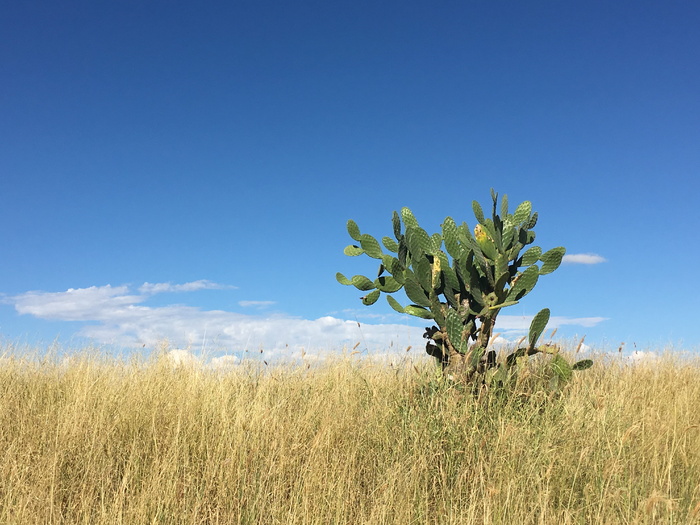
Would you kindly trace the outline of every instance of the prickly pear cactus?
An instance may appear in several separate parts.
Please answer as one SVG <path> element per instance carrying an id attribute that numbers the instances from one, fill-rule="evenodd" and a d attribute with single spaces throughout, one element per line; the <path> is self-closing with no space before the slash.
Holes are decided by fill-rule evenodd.
<path id="1" fill-rule="evenodd" d="M 510 214 L 506 195 L 498 203 L 498 194 L 491 190 L 493 204 L 491 218 L 486 218 L 479 202 L 473 201 L 472 207 L 477 223 L 473 230 L 465 223 L 459 225 L 449 216 L 441 224 L 441 232 L 430 235 L 421 227 L 410 209 L 404 207 L 392 216 L 393 238 L 386 236 L 379 241 L 369 234 L 363 234 L 353 219 L 347 222 L 348 233 L 355 242 L 345 248 L 344 253 L 349 256 L 366 255 L 379 261 L 379 270 L 375 280 L 358 274 L 349 278 L 340 273 L 335 275 L 340 284 L 353 286 L 366 293 L 361 299 L 364 305 L 372 305 L 384 294 L 390 306 L 398 312 L 434 321 L 435 325 L 425 328 L 426 352 L 440 361 L 447 375 L 469 380 L 490 370 L 489 377 L 498 382 L 521 357 L 541 352 L 554 353 L 562 377 L 571 375 L 571 371 L 590 367 L 590 361 L 579 362 L 572 366 L 548 345 L 536 346 L 549 318 L 549 309 L 541 310 L 532 321 L 527 345 L 516 350 L 498 364 L 496 354 L 489 346 L 496 319 L 502 308 L 516 304 L 532 291 L 540 276 L 553 272 L 560 266 L 565 250 L 562 246 L 543 252 L 539 246 L 531 246 L 535 239 L 534 228 L 539 217 L 528 200 L 523 202 Z M 403 289 L 410 304 L 403 305 L 391 295 Z"/>

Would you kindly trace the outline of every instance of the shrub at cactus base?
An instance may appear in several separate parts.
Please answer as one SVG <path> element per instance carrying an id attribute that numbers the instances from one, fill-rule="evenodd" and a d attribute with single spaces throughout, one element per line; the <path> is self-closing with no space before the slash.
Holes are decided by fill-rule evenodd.
<path id="1" fill-rule="evenodd" d="M 473 211 L 477 221 L 473 234 L 466 222 L 459 225 L 449 216 L 444 220 L 441 232 L 430 235 L 420 227 L 412 211 L 404 206 L 400 213 L 393 211 L 393 238 L 385 236 L 380 243 L 370 235 L 361 233 L 357 224 L 352 219 L 347 222 L 348 233 L 356 243 L 346 247 L 344 253 L 349 256 L 367 255 L 380 261 L 377 278 L 373 280 L 360 274 L 349 278 L 340 273 L 335 276 L 341 284 L 350 285 L 368 293 L 361 298 L 364 305 L 373 305 L 384 292 L 391 307 L 398 312 L 433 320 L 437 326 L 427 327 L 424 334 L 427 353 L 439 360 L 446 374 L 469 382 L 476 378 L 490 385 L 506 385 L 521 359 L 540 352 L 552 355 L 549 366 L 553 373 L 553 384 L 565 383 L 575 371 L 592 366 L 590 359 L 571 364 L 559 355 L 557 346 L 536 344 L 550 317 L 549 309 L 544 309 L 535 316 L 530 327 L 528 343 L 500 361 L 489 345 L 495 321 L 502 308 L 516 304 L 534 288 L 540 276 L 550 273 L 558 268 L 565 252 L 562 246 L 544 252 L 537 246 L 526 247 L 534 242 L 538 215 L 529 201 L 522 202 L 511 215 L 508 210 L 508 196 L 503 196 L 499 206 L 497 193 L 491 190 L 493 204 L 491 218 L 486 218 L 478 201 L 473 201 Z M 402 288 L 411 304 L 403 306 L 392 296 Z"/>

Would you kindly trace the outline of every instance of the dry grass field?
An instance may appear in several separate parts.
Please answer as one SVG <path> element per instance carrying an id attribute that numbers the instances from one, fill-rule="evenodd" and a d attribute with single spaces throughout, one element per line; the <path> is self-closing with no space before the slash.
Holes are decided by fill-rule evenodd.
<path id="1" fill-rule="evenodd" d="M 236 366 L 225 372 L 192 367 L 175 368 L 162 355 L 149 361 L 122 362 L 83 351 L 69 359 L 20 357 L 8 351 L 0 361 L 0 523 L 9 524 L 430 524 L 553 524 L 700 523 L 700 361 L 666 356 L 658 360 L 633 364 L 612 358 L 576 375 L 559 395 L 549 395 L 538 382 L 535 362 L 525 390 L 507 398 L 476 398 L 439 379 L 430 362 L 391 367 L 343 356 L 318 366 L 267 368 Z"/>

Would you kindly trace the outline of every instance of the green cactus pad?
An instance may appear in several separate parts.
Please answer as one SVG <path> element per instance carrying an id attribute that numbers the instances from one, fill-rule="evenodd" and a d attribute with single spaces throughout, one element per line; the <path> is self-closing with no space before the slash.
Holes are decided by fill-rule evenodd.
<path id="1" fill-rule="evenodd" d="M 512 287 L 507 297 L 508 300 L 520 300 L 532 290 L 536 284 L 539 278 L 539 269 L 535 266 L 530 266 L 520 274 L 515 283 Z"/>
<path id="2" fill-rule="evenodd" d="M 392 222 L 393 230 L 396 240 L 400 240 L 402 236 L 401 231 L 401 220 L 399 214 L 395 211 L 393 211 L 392 218 Z"/>
<path id="3" fill-rule="evenodd" d="M 458 226 L 457 231 L 458 229 L 458 239 L 464 244 L 468 244 L 473 238 L 471 232 L 471 230 L 466 222 L 462 222 L 462 224 Z"/>
<path id="4" fill-rule="evenodd" d="M 459 315 L 452 309 L 449 309 L 445 317 L 446 323 L 446 331 L 452 345 L 459 353 L 464 354 L 467 352 L 467 341 L 463 334 L 464 332 L 464 325 Z"/>
<path id="5" fill-rule="evenodd" d="M 494 289 L 499 295 L 499 297 L 503 298 L 507 297 L 507 290 L 505 287 L 507 283 L 511 280 L 510 270 L 507 267 L 503 270 L 498 270 L 497 275 L 496 284 Z"/>
<path id="6" fill-rule="evenodd" d="M 351 284 L 355 286 L 358 290 L 365 291 L 373 290 L 375 287 L 373 281 L 364 276 L 360 275 L 354 275 L 350 280 Z"/>
<path id="7" fill-rule="evenodd" d="M 486 295 L 485 296 L 485 306 L 487 306 L 491 308 L 498 304 L 499 299 L 498 298 L 497 294 L 494 292 L 492 292 Z"/>
<path id="8" fill-rule="evenodd" d="M 550 362 L 550 366 L 556 375 L 557 378 L 562 382 L 566 382 L 570 380 L 572 376 L 572 366 L 561 355 L 557 354 L 552 357 Z"/>
<path id="9" fill-rule="evenodd" d="M 401 217 L 403 221 L 407 228 L 415 227 L 419 227 L 417 220 L 410 209 L 404 206 L 401 210 Z"/>
<path id="10" fill-rule="evenodd" d="M 471 302 L 477 304 L 480 311 L 485 303 L 485 295 L 481 288 L 488 290 L 488 288 L 480 283 L 480 279 L 476 276 L 472 275 L 469 285 L 469 292 L 471 296 L 472 300 Z"/>
<path id="11" fill-rule="evenodd" d="M 560 351 L 560 347 L 557 345 L 548 344 L 544 344 L 537 347 L 536 350 L 539 352 L 552 355 L 558 354 Z"/>
<path id="12" fill-rule="evenodd" d="M 474 369 L 478 366 L 480 361 L 482 357 L 485 353 L 486 349 L 482 347 L 475 347 L 470 351 L 469 360 L 469 364 L 472 369 Z"/>
<path id="13" fill-rule="evenodd" d="M 417 306 L 413 305 L 409 305 L 404 308 L 404 312 L 411 315 L 425 319 L 433 319 L 433 316 L 430 311 L 424 308 Z"/>
<path id="14" fill-rule="evenodd" d="M 538 218 L 538 214 L 536 211 L 530 218 L 529 222 L 526 226 L 526 228 L 530 230 L 534 228 L 537 223 Z"/>
<path id="15" fill-rule="evenodd" d="M 519 242 L 517 240 L 517 233 L 516 235 L 516 239 L 515 237 L 513 245 L 509 252 L 506 254 L 510 262 L 511 261 L 517 261 L 520 252 L 524 246 Z"/>
<path id="16" fill-rule="evenodd" d="M 378 299 L 381 293 L 379 290 L 374 290 L 374 291 L 370 293 L 366 296 L 362 298 L 362 301 L 364 305 L 369 305 L 367 306 L 374 304 Z"/>
<path id="17" fill-rule="evenodd" d="M 502 237 L 502 245 L 504 253 L 509 253 L 512 248 L 513 248 L 516 237 L 516 229 L 513 227 L 504 226 Z"/>
<path id="18" fill-rule="evenodd" d="M 433 318 L 439 326 L 445 326 L 445 319 L 444 315 L 447 308 L 446 305 L 442 304 L 436 295 L 430 297 L 431 303 L 430 310 L 433 316 Z"/>
<path id="19" fill-rule="evenodd" d="M 563 257 L 566 251 L 564 247 L 558 247 L 549 250 L 543 254 L 540 258 L 543 264 L 539 271 L 540 275 L 548 274 L 556 270 L 560 265 Z"/>
<path id="20" fill-rule="evenodd" d="M 383 255 L 381 248 L 377 240 L 372 236 L 368 234 L 364 234 L 360 236 L 360 244 L 365 253 L 369 256 L 376 259 L 381 259 Z"/>
<path id="21" fill-rule="evenodd" d="M 404 266 L 400 263 L 398 259 L 389 255 L 385 255 L 382 259 L 382 263 L 387 271 L 400 283 L 403 283 L 404 279 L 403 278 Z"/>
<path id="22" fill-rule="evenodd" d="M 509 215 L 508 210 L 508 199 L 507 194 L 504 194 L 501 199 L 501 206 L 500 210 L 501 216 L 505 218 Z"/>
<path id="23" fill-rule="evenodd" d="M 389 237 L 386 236 L 382 238 L 382 242 L 385 248 L 391 252 L 394 253 L 398 253 L 399 247 L 398 243 Z"/>
<path id="24" fill-rule="evenodd" d="M 530 219 L 532 209 L 532 205 L 530 201 L 524 201 L 517 207 L 513 215 L 515 220 L 516 224 L 520 224 Z"/>
<path id="25" fill-rule="evenodd" d="M 499 309 L 505 307 L 515 305 L 519 303 L 519 301 L 506 301 L 506 302 L 491 306 L 488 308 L 491 310 Z"/>
<path id="26" fill-rule="evenodd" d="M 444 291 L 444 295 L 447 300 L 448 305 L 452 308 L 457 309 L 460 307 L 457 296 L 452 289 L 448 286 L 446 286 Z"/>
<path id="27" fill-rule="evenodd" d="M 344 254 L 348 256 L 357 256 L 361 255 L 366 252 L 360 247 L 356 245 L 347 245 L 343 251 Z"/>
<path id="28" fill-rule="evenodd" d="M 482 224 L 485 222 L 484 214 L 481 206 L 475 199 L 472 203 L 473 212 L 478 222 Z"/>
<path id="29" fill-rule="evenodd" d="M 495 288 L 496 281 L 495 283 L 494 269 L 491 263 L 483 254 L 479 255 L 475 249 L 475 256 L 474 260 L 478 263 L 476 266 L 478 274 L 485 277 L 488 284 L 484 283 L 482 287 L 484 290 L 486 287 Z"/>
<path id="30" fill-rule="evenodd" d="M 411 278 L 407 277 L 405 282 L 404 287 L 406 294 L 411 301 L 416 304 L 422 306 L 426 307 L 430 307 L 431 305 L 430 299 L 424 290 L 418 283 L 415 279 L 415 277 Z"/>
<path id="31" fill-rule="evenodd" d="M 469 247 L 473 250 L 473 257 L 476 263 L 485 271 L 490 265 L 487 259 L 480 246 L 476 241 L 477 240 L 472 239 L 473 244 Z"/>
<path id="32" fill-rule="evenodd" d="M 401 306 L 391 295 L 387 295 L 386 297 L 389 304 L 392 308 L 393 309 L 399 313 L 405 313 L 404 307 Z"/>
<path id="33" fill-rule="evenodd" d="M 457 274 L 453 268 L 446 264 L 446 260 L 443 261 L 441 256 L 441 270 L 445 280 L 446 287 L 458 293 L 461 288 L 460 283 Z"/>
<path id="34" fill-rule="evenodd" d="M 408 252 L 408 248 L 404 238 L 400 241 L 399 246 L 398 259 L 401 265 L 406 266 L 410 266 L 409 256 Z"/>
<path id="35" fill-rule="evenodd" d="M 432 266 L 426 257 L 423 257 L 414 262 L 414 274 L 418 283 L 426 293 L 430 293 L 433 289 L 432 276 Z"/>
<path id="36" fill-rule="evenodd" d="M 392 293 L 396 292 L 401 289 L 403 285 L 399 283 L 396 279 L 390 276 L 382 276 L 377 278 L 374 282 L 375 287 L 379 290 L 386 293 Z"/>
<path id="37" fill-rule="evenodd" d="M 500 239 L 500 235 L 492 219 L 486 219 L 482 225 L 482 227 L 487 233 L 489 238 L 493 240 L 496 244 Z"/>
<path id="38" fill-rule="evenodd" d="M 431 236 L 432 246 L 432 251 L 428 252 L 434 254 L 441 250 L 443 241 L 442 235 L 440 233 L 436 233 Z"/>
<path id="39" fill-rule="evenodd" d="M 585 370 L 591 368 L 593 365 L 593 361 L 590 359 L 584 359 L 586 360 L 581 360 L 573 364 L 572 369 L 578 371 Z"/>
<path id="40" fill-rule="evenodd" d="M 457 225 L 451 217 L 447 217 L 442 225 L 443 238 L 447 252 L 455 259 L 462 257 L 463 253 L 458 237 Z"/>
<path id="41" fill-rule="evenodd" d="M 432 239 L 425 230 L 419 227 L 408 227 L 406 234 L 406 241 L 412 257 L 418 258 L 424 254 L 430 254 L 434 253 L 434 248 Z"/>
<path id="42" fill-rule="evenodd" d="M 487 381 L 489 385 L 496 387 L 501 387 L 508 380 L 509 376 L 509 367 L 502 363 L 496 368 L 493 368 L 487 371 Z"/>
<path id="43" fill-rule="evenodd" d="M 520 347 L 516 350 L 507 356 L 505 363 L 506 367 L 511 367 L 517 364 L 519 358 L 523 357 L 532 353 L 536 353 L 536 351 L 530 353 L 527 348 Z"/>
<path id="44" fill-rule="evenodd" d="M 360 240 L 360 230 L 357 224 L 352 220 L 348 220 L 347 223 L 347 230 L 351 238 L 359 242 Z"/>
<path id="45" fill-rule="evenodd" d="M 537 341 L 546 327 L 550 317 L 550 311 L 547 307 L 536 314 L 531 323 L 528 336 L 529 346 L 530 349 L 534 349 Z"/>
<path id="46" fill-rule="evenodd" d="M 487 257 L 492 261 L 495 261 L 498 256 L 498 248 L 491 239 L 487 239 L 485 243 L 480 246 L 483 254 Z"/>
<path id="47" fill-rule="evenodd" d="M 542 253 L 542 249 L 538 246 L 533 246 L 526 251 L 522 256 L 521 266 L 530 266 L 538 261 Z"/>
<path id="48" fill-rule="evenodd" d="M 510 273 L 509 266 L 509 259 L 503 254 L 499 253 L 495 261 L 495 275 L 500 277 L 501 275 Z"/>
<path id="49" fill-rule="evenodd" d="M 352 282 L 340 272 L 336 272 L 336 279 L 340 284 L 347 285 L 352 285 Z"/>

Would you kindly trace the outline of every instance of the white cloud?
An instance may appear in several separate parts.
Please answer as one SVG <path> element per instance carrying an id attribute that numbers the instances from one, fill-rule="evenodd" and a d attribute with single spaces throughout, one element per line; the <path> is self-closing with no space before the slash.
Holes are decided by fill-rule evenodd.
<path id="1" fill-rule="evenodd" d="M 21 314 L 28 314 L 39 318 L 72 321 L 100 320 L 107 317 L 112 318 L 119 313 L 134 307 L 133 305 L 146 299 L 141 296 L 128 294 L 128 287 L 124 286 L 114 287 L 107 285 L 99 287 L 94 286 L 81 289 L 69 289 L 64 292 L 51 293 L 32 291 L 10 298 L 10 301 L 14 303 L 16 311 Z"/>
<path id="2" fill-rule="evenodd" d="M 236 287 L 216 283 L 206 280 L 199 280 L 183 284 L 161 283 L 150 283 L 146 282 L 138 288 L 139 292 L 146 294 L 153 294 L 169 292 L 187 292 L 208 289 L 231 289 Z"/>
<path id="3" fill-rule="evenodd" d="M 233 355 L 224 355 L 218 357 L 212 358 L 210 363 L 212 368 L 219 369 L 225 369 L 235 365 L 239 364 L 240 360 L 237 356 Z"/>
<path id="4" fill-rule="evenodd" d="M 256 307 L 260 308 L 273 305 L 277 303 L 274 301 L 260 301 L 242 300 L 244 301 L 239 301 L 238 304 L 243 307 Z"/>
<path id="5" fill-rule="evenodd" d="M 223 347 L 236 351 L 256 351 L 261 346 L 267 355 L 278 353 L 287 355 L 302 348 L 341 350 L 344 346 L 351 347 L 360 341 L 363 348 L 373 349 L 384 348 L 393 343 L 398 348 L 412 345 L 415 349 L 424 346 L 423 329 L 400 324 L 363 324 L 328 316 L 313 320 L 278 315 L 262 317 L 219 310 L 208 310 L 182 305 L 152 307 L 141 304 L 156 293 L 220 287 L 205 280 L 183 285 L 154 285 L 147 283 L 139 288 L 142 294 L 132 294 L 128 286 L 113 287 L 109 285 L 59 292 L 29 292 L 8 298 L 18 313 L 44 319 L 89 322 L 77 334 L 101 343 L 128 346 L 155 345 L 164 340 L 177 347 Z"/>
<path id="6" fill-rule="evenodd" d="M 496 349 L 505 348 L 506 348 L 513 344 L 513 341 L 511 341 L 499 335 L 498 335 L 490 341 L 491 345 L 490 346 Z"/>
<path id="7" fill-rule="evenodd" d="M 655 352 L 651 351 L 640 351 L 634 350 L 628 357 L 629 360 L 633 362 L 647 362 L 656 360 L 659 356 Z"/>
<path id="8" fill-rule="evenodd" d="M 374 313 L 365 307 L 360 309 L 344 309 L 340 311 L 328 312 L 332 315 L 341 315 L 344 317 L 348 317 L 359 320 L 363 319 L 383 323 L 400 323 L 408 319 L 406 315 L 395 312 L 393 310 L 389 313 Z M 419 318 L 412 318 L 417 324 L 423 324 L 423 321 L 419 320 Z"/>
<path id="9" fill-rule="evenodd" d="M 496 320 L 495 331 L 503 330 L 514 331 L 525 331 L 529 330 L 530 325 L 534 316 L 499 315 Z M 554 329 L 566 325 L 572 325 L 586 327 L 593 327 L 609 318 L 601 317 L 590 317 L 572 318 L 560 316 L 552 316 L 547 325 L 547 329 Z"/>
<path id="10" fill-rule="evenodd" d="M 584 343 L 580 343 L 580 345 L 577 345 L 578 351 L 580 353 L 590 353 L 592 349 L 590 346 Z"/>
<path id="11" fill-rule="evenodd" d="M 585 264 L 589 265 L 602 263 L 607 261 L 605 258 L 597 254 L 589 253 L 584 254 L 568 254 L 563 257 L 563 262 L 571 264 Z"/>
<path id="12" fill-rule="evenodd" d="M 175 368 L 180 367 L 191 367 L 198 366 L 200 363 L 199 359 L 188 350 L 180 349 L 169 350 L 165 355 L 165 357 Z"/>

